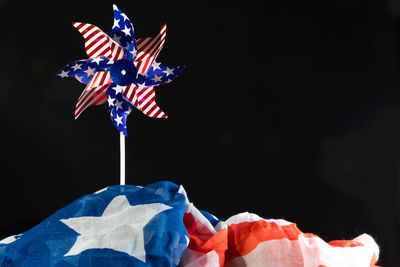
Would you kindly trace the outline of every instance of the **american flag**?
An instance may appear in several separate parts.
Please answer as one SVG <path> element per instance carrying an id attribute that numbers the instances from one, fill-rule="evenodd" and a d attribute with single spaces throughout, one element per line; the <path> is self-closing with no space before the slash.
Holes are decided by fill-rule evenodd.
<path id="1" fill-rule="evenodd" d="M 89 58 L 73 62 L 62 69 L 56 76 L 57 78 L 73 77 L 82 83 L 86 84 L 86 87 L 78 99 L 75 111 L 75 120 L 88 107 L 92 105 L 100 105 L 106 103 L 112 88 L 118 87 L 122 95 L 121 99 L 125 102 L 124 106 L 135 107 L 149 117 L 158 118 L 166 118 L 167 116 L 158 106 L 155 101 L 155 94 L 154 87 L 173 81 L 183 70 L 185 66 L 171 67 L 166 67 L 156 60 L 157 55 L 159 54 L 165 41 L 166 33 L 166 23 L 162 26 L 158 33 L 151 37 L 146 37 L 135 40 L 134 33 L 134 29 L 130 20 L 115 4 L 114 7 L 114 23 L 107 35 L 97 27 L 88 23 L 74 22 L 73 26 L 81 33 L 85 40 L 85 46 L 86 52 Z M 110 70 L 115 63 L 122 60 L 128 60 L 133 64 L 137 72 L 136 78 L 128 85 L 122 85 L 112 79 Z M 116 113 L 110 108 L 110 114 L 113 122 L 119 131 L 127 135 L 126 128 L 126 116 L 130 113 L 125 113 L 122 123 L 117 126 L 114 122 L 120 120 Z M 120 75 L 125 75 L 124 70 L 122 70 Z"/>
<path id="2" fill-rule="evenodd" d="M 23 233 L 0 240 L 0 266 L 74 266 L 78 267 L 119 266 L 224 267 L 240 267 L 244 266 L 259 267 L 269 266 L 284 267 L 373 267 L 379 258 L 379 247 L 370 235 L 363 234 L 351 240 L 339 240 L 327 242 L 316 235 L 302 232 L 296 224 L 282 219 L 265 219 L 255 214 L 243 212 L 224 219 L 219 219 L 205 211 L 197 209 L 189 200 L 183 187 L 167 181 L 162 181 L 142 187 L 129 185 L 121 186 L 110 186 L 95 193 L 84 196 L 58 211 L 33 228 Z"/>

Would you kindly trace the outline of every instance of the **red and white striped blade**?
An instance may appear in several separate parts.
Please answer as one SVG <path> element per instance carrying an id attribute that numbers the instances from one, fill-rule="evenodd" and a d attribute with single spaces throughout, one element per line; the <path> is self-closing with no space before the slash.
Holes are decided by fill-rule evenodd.
<path id="1" fill-rule="evenodd" d="M 106 99 L 106 93 L 108 88 L 112 82 L 109 72 L 105 71 L 98 71 L 94 76 L 88 84 L 85 89 L 82 93 L 77 102 L 75 112 L 75 119 L 77 119 L 82 112 L 89 106 L 94 105 L 99 105 L 105 103 Z"/>
<path id="2" fill-rule="evenodd" d="M 81 33 L 85 40 L 85 47 L 87 55 L 91 58 L 102 56 L 105 56 L 112 59 L 111 42 L 111 38 L 101 30 L 97 27 L 88 23 L 72 22 L 73 26 Z"/>
<path id="3" fill-rule="evenodd" d="M 124 93 L 124 97 L 133 105 L 141 111 L 146 115 L 153 118 L 167 118 L 167 116 L 158 106 L 155 101 L 155 92 L 153 87 L 138 89 L 140 88 L 133 84 L 129 84 L 125 89 Z"/>
<path id="4" fill-rule="evenodd" d="M 124 49 L 115 41 L 110 38 L 111 57 L 110 59 L 114 61 L 114 62 L 120 59 L 124 59 L 125 57 Z"/>
<path id="5" fill-rule="evenodd" d="M 161 50 L 165 42 L 166 34 L 166 24 L 164 24 L 158 33 L 152 37 L 139 38 L 136 42 L 137 52 L 137 56 L 134 63 L 139 73 L 147 73 L 151 66 L 154 61 Z"/>

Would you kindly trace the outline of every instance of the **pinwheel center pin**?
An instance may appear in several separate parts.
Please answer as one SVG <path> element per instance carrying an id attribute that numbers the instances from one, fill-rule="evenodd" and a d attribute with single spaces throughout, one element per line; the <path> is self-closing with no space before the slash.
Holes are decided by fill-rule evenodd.
<path id="1" fill-rule="evenodd" d="M 126 86 L 132 83 L 136 83 L 137 81 L 137 71 L 133 63 L 128 60 L 124 59 L 119 59 L 121 60 L 118 60 L 111 66 L 110 71 L 110 75 L 113 82 L 118 85 L 122 86 Z"/>

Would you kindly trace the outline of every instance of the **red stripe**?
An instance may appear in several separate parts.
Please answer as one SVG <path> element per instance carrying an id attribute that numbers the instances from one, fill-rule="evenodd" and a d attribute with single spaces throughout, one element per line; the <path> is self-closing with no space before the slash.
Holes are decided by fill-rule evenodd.
<path id="1" fill-rule="evenodd" d="M 98 30 L 93 31 L 90 35 L 85 38 L 85 44 L 89 42 L 94 36 L 100 32 L 100 30 L 96 29 Z M 97 43 L 95 39 L 94 41 L 87 45 L 86 46 L 87 51 L 89 49 Z M 102 36 L 100 35 L 101 37 L 99 38 L 102 38 Z M 98 39 L 97 40 L 98 42 Z"/>
<path id="2" fill-rule="evenodd" d="M 155 96 L 147 103 L 149 104 L 145 106 L 147 106 L 146 108 L 152 105 L 154 105 L 149 109 L 151 110 L 146 111 L 146 115 L 150 116 L 151 113 L 157 108 L 158 108 L 157 104 L 155 102 Z"/>
<path id="3" fill-rule="evenodd" d="M 185 213 L 183 218 L 183 222 L 185 226 L 190 238 L 190 242 L 188 246 L 191 250 L 198 251 L 203 253 L 207 253 L 214 250 L 218 254 L 219 260 L 219 265 L 224 266 L 225 252 L 228 248 L 226 240 L 227 240 L 227 229 L 223 229 L 214 235 L 204 224 L 191 213 Z"/>
<path id="4" fill-rule="evenodd" d="M 85 40 L 90 40 L 93 36 L 95 34 L 101 31 L 98 29 L 95 28 L 98 28 L 97 27 L 93 25 L 89 25 L 87 28 L 82 31 L 80 31 L 82 35 L 84 35 L 90 31 L 94 29 L 95 29 L 90 35 L 83 38 L 85 38 Z M 85 25 L 87 25 L 86 23 Z"/>
<path id="5" fill-rule="evenodd" d="M 72 23 L 74 27 L 75 27 L 80 31 L 81 28 L 86 25 L 86 23 L 74 22 Z"/>
<path id="6" fill-rule="evenodd" d="M 138 45 L 137 43 L 137 49 L 140 50 L 141 50 L 143 46 L 147 46 L 149 42 L 150 44 L 153 38 L 151 37 L 147 37 L 149 38 L 142 38 L 138 40 L 140 41 Z"/>
<path id="7" fill-rule="evenodd" d="M 164 24 L 159 33 L 152 37 L 146 40 L 145 45 L 144 43 L 143 48 L 138 46 L 138 50 L 141 55 L 134 61 L 138 61 L 137 66 L 138 72 L 143 73 L 145 73 L 150 69 L 151 65 L 158 54 L 161 50 L 164 44 L 166 35 L 165 31 L 166 29 L 166 24 Z M 145 58 L 146 62 L 142 62 Z"/>
<path id="8" fill-rule="evenodd" d="M 136 47 L 138 48 L 141 44 L 146 38 L 138 38 L 140 39 L 136 40 Z"/>
<path id="9" fill-rule="evenodd" d="M 107 72 L 105 71 L 103 71 L 103 76 L 102 74 L 101 79 L 99 83 L 98 82 L 98 86 L 103 85 L 103 83 L 104 83 L 107 76 Z"/>
<path id="10" fill-rule="evenodd" d="M 141 92 L 137 92 L 139 105 L 140 104 L 141 104 L 152 94 L 151 90 L 146 90 L 147 89 L 143 90 L 139 91 Z M 143 92 L 144 91 L 146 92 Z"/>
<path id="11" fill-rule="evenodd" d="M 329 245 L 333 247 L 350 247 L 365 246 L 362 243 L 351 240 L 336 240 L 328 242 Z"/>
<path id="12" fill-rule="evenodd" d="M 108 44 L 109 40 L 107 39 L 106 39 L 92 51 L 90 53 L 89 57 L 90 57 L 95 54 L 98 53 L 96 52 L 103 48 L 103 46 Z M 107 50 L 107 52 L 111 50 L 110 49 L 108 46 L 103 53 L 106 53 Z"/>
<path id="13" fill-rule="evenodd" d="M 146 42 L 142 45 L 144 46 L 142 49 L 141 45 L 141 41 L 140 44 L 137 49 L 142 51 L 137 51 L 140 52 L 145 52 L 138 60 L 142 60 L 145 55 L 146 57 L 146 52 L 155 47 L 159 44 L 160 41 L 156 41 L 154 40 L 161 39 L 162 42 L 164 40 L 166 35 L 165 32 L 166 28 L 166 24 L 164 24 L 161 28 L 159 33 L 158 33 L 152 37 L 147 39 L 146 37 Z M 141 40 L 140 38 L 139 40 Z"/>
<path id="14" fill-rule="evenodd" d="M 149 101 L 143 106 L 141 106 L 141 110 L 144 112 L 149 106 L 155 102 L 155 94 L 153 94 Z M 147 111 L 146 113 L 148 113 Z"/>
<path id="15" fill-rule="evenodd" d="M 81 106 L 86 100 L 90 93 L 91 89 L 95 88 L 95 87 L 103 85 L 105 78 L 107 75 L 108 74 L 104 71 L 102 71 L 95 74 L 99 74 L 93 77 L 92 80 L 85 89 L 81 96 L 79 98 L 77 104 L 77 106 Z M 101 82 L 102 83 L 97 83 L 97 82 L 100 78 Z M 92 82 L 93 81 L 94 79 L 94 82 Z"/>
<path id="16" fill-rule="evenodd" d="M 159 108 L 157 112 L 153 115 L 152 116 L 152 117 L 157 118 L 158 117 L 161 112 L 162 114 L 162 111 L 157 105 L 155 106 Z"/>
<path id="17" fill-rule="evenodd" d="M 226 254 L 226 262 L 236 257 L 246 255 L 258 246 L 262 242 L 272 240 L 286 239 L 291 240 L 298 240 L 299 235 L 302 235 L 308 238 L 316 236 L 312 234 L 305 234 L 300 231 L 295 224 L 281 226 L 274 222 L 268 222 L 264 220 L 258 220 L 260 221 L 248 222 L 244 222 L 236 224 L 231 224 L 228 228 L 228 245 L 229 249 Z"/>
<path id="18" fill-rule="evenodd" d="M 91 57 L 98 54 L 100 56 L 106 56 L 110 58 L 109 52 L 110 53 L 111 52 L 110 45 L 110 37 L 103 32 L 97 27 L 93 25 L 86 23 L 81 23 L 75 22 L 74 21 L 73 26 L 77 28 L 78 30 L 82 35 L 83 36 L 89 32 L 89 31 L 94 30 L 88 36 L 84 37 L 85 39 L 85 48 L 87 53 L 89 57 Z M 94 50 L 89 53 L 88 50 L 89 50 L 97 44 L 99 44 Z M 81 29 L 86 26 L 88 27 L 83 30 Z M 98 37 L 94 36 L 98 35 Z M 98 52 L 101 51 L 101 53 Z"/>
<path id="19" fill-rule="evenodd" d="M 97 105 L 101 103 L 102 101 L 103 103 L 103 101 L 107 96 L 107 95 L 105 92 L 103 95 L 96 100 L 93 104 L 93 105 Z"/>
<path id="20" fill-rule="evenodd" d="M 107 85 L 104 85 L 94 88 L 91 90 L 86 91 L 87 95 L 85 97 L 86 100 L 89 97 L 88 101 L 83 104 L 76 107 L 75 116 L 75 120 L 88 106 L 93 105 L 95 105 L 102 101 L 106 96 L 106 91 L 109 86 L 109 84 L 105 84 Z M 89 96 L 92 91 L 92 90 L 96 90 L 97 88 L 97 90 L 93 95 Z M 96 99 L 93 103 L 89 103 L 94 99 Z M 97 100 L 96 97 L 99 97 Z"/>

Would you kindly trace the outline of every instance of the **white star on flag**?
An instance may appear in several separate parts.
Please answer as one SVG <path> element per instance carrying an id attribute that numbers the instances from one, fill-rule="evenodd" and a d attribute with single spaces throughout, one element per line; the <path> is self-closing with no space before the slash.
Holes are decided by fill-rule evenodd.
<path id="1" fill-rule="evenodd" d="M 75 78 L 82 83 L 82 80 L 83 76 L 81 76 L 75 75 Z"/>
<path id="2" fill-rule="evenodd" d="M 154 61 L 152 65 L 153 71 L 154 71 L 158 69 L 160 69 L 161 71 L 160 64 L 162 63 Z"/>
<path id="3" fill-rule="evenodd" d="M 121 31 L 125 33 L 125 36 L 129 36 L 127 35 L 131 36 L 130 33 L 130 29 L 126 27 L 128 26 L 125 25 L 125 28 Z"/>
<path id="4" fill-rule="evenodd" d="M 122 105 L 123 103 L 123 101 L 119 101 L 117 100 L 115 104 L 116 108 L 116 110 L 121 109 L 123 109 Z"/>
<path id="5" fill-rule="evenodd" d="M 173 208 L 161 203 L 155 203 L 132 206 L 130 205 L 126 196 L 121 195 L 114 198 L 109 204 L 103 213 L 101 217 L 87 216 L 59 220 L 79 234 L 74 244 L 64 256 L 70 256 L 77 255 L 86 250 L 91 249 L 103 249 L 105 248 L 126 253 L 134 257 L 143 262 L 146 262 L 146 254 L 144 246 L 144 236 L 143 229 L 154 216 L 164 211 Z M 121 238 L 123 236 L 126 238 Z"/>
<path id="6" fill-rule="evenodd" d="M 166 76 L 171 75 L 173 74 L 173 69 L 171 69 L 167 67 L 168 68 L 164 71 L 162 71 L 168 75 Z"/>
<path id="7" fill-rule="evenodd" d="M 100 60 L 101 62 L 103 59 L 99 57 L 95 57 L 97 58 L 92 59 L 92 63 L 93 62 L 97 63 L 98 66 L 100 64 Z"/>
<path id="8" fill-rule="evenodd" d="M 110 89 L 113 89 L 115 92 L 115 94 L 118 94 L 124 91 L 125 87 L 124 86 L 116 85 Z"/>
<path id="9" fill-rule="evenodd" d="M 124 19 L 124 21 L 126 20 L 130 20 L 129 19 L 125 13 L 121 13 L 121 15 Z"/>
<path id="10" fill-rule="evenodd" d="M 82 64 L 79 64 L 77 63 L 73 66 L 72 67 L 74 70 L 75 71 L 79 69 L 81 69 Z"/>
<path id="11" fill-rule="evenodd" d="M 111 96 L 108 96 L 108 99 L 107 99 L 109 106 L 113 106 L 114 104 L 115 98 L 111 98 Z"/>
<path id="12" fill-rule="evenodd" d="M 114 19 L 114 23 L 113 28 L 119 27 L 117 28 L 121 27 L 119 25 L 119 21 L 121 20 L 118 20 Z"/>
<path id="13" fill-rule="evenodd" d="M 119 36 L 119 37 L 115 34 L 114 34 L 112 39 L 115 41 L 119 44 L 120 44 L 120 40 L 122 37 L 123 36 Z"/>
<path id="14" fill-rule="evenodd" d="M 116 123 L 117 121 L 117 125 L 123 124 L 122 123 L 122 118 L 124 117 L 120 117 L 117 113 L 117 115 L 115 119 Z"/>
<path id="15" fill-rule="evenodd" d="M 0 241 L 0 244 L 10 244 L 16 241 L 16 239 L 17 241 L 19 237 L 23 235 L 21 234 L 16 235 L 10 236 Z"/>
<path id="16" fill-rule="evenodd" d="M 87 75 L 88 77 L 92 75 L 94 75 L 94 71 L 97 69 L 88 67 L 88 69 L 84 71 Z"/>
<path id="17" fill-rule="evenodd" d="M 150 79 L 153 80 L 155 82 L 160 82 L 162 77 L 163 76 L 159 76 L 155 75 L 154 78 Z"/>
<path id="18" fill-rule="evenodd" d="M 132 55 L 132 57 L 136 57 L 137 51 L 135 48 L 131 51 L 130 52 Z"/>
<path id="19" fill-rule="evenodd" d="M 68 77 L 68 73 L 70 72 L 62 70 L 60 74 L 57 75 L 61 77 L 63 77 L 61 78 Z"/>
<path id="20" fill-rule="evenodd" d="M 139 84 L 137 84 L 139 90 L 140 90 L 146 87 L 146 85 L 144 81 L 143 83 Z"/>

